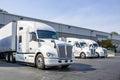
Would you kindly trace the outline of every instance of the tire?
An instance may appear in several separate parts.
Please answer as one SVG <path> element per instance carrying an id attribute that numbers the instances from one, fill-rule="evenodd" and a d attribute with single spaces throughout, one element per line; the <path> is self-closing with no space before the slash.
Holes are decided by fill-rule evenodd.
<path id="1" fill-rule="evenodd" d="M 68 68 L 70 66 L 68 65 L 62 65 L 61 68 Z"/>
<path id="2" fill-rule="evenodd" d="M 96 52 L 97 56 L 98 59 L 100 57 L 99 54 L 99 53 Z"/>
<path id="3" fill-rule="evenodd" d="M 8 54 L 10 53 L 6 54 L 5 58 L 6 62 L 10 62 L 10 54 Z"/>
<path id="4" fill-rule="evenodd" d="M 85 59 L 86 58 L 86 54 L 85 53 L 81 53 L 80 56 L 80 58 Z"/>
<path id="5" fill-rule="evenodd" d="M 45 68 L 44 62 L 44 58 L 42 54 L 38 54 L 35 60 L 35 66 L 39 69 L 44 70 Z"/>
<path id="6" fill-rule="evenodd" d="M 10 55 L 10 61 L 11 63 L 15 63 L 16 62 L 14 57 L 12 53 Z"/>

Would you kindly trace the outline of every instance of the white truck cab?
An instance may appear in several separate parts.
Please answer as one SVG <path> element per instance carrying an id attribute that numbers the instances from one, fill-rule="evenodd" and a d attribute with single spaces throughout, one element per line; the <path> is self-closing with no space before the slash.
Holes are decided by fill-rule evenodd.
<path id="1" fill-rule="evenodd" d="M 72 51 L 72 45 L 69 44 L 65 42 L 61 41 L 58 40 L 58 36 L 56 31 L 50 26 L 43 23 L 32 21 L 19 21 L 15 22 L 11 22 L 5 26 L 1 29 L 0 30 L 0 52 L 6 53 L 6 61 L 11 62 L 19 61 L 24 62 L 31 63 L 35 64 L 36 67 L 40 69 L 44 69 L 47 66 L 58 66 L 67 67 L 74 62 L 74 57 Z M 6 34 L 6 30 L 8 31 Z"/>
<path id="2" fill-rule="evenodd" d="M 93 47 L 89 47 L 86 43 L 86 42 L 80 39 L 76 38 L 62 38 L 64 39 L 60 38 L 62 40 L 71 44 L 72 46 L 73 44 L 73 49 L 72 50 L 74 54 L 75 57 L 85 58 L 90 57 L 96 57 L 97 55 L 95 53 L 95 49 Z"/>
<path id="3" fill-rule="evenodd" d="M 120 45 L 118 45 L 116 49 L 116 52 L 119 53 L 120 53 Z"/>
<path id="4" fill-rule="evenodd" d="M 95 51 L 98 57 L 107 57 L 108 56 L 107 51 L 107 49 L 99 46 L 99 44 L 95 41 L 87 39 L 81 39 L 87 43 L 87 45 L 88 45 L 96 49 L 95 50 Z"/>

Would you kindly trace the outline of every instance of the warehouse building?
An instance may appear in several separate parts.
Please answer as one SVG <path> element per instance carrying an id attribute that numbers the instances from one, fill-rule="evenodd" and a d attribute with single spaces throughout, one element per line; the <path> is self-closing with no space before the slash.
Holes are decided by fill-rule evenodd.
<path id="1" fill-rule="evenodd" d="M 42 22 L 51 26 L 56 29 L 56 30 L 58 33 L 59 37 L 70 37 L 81 38 L 92 39 L 96 41 L 101 40 L 111 39 L 115 45 L 120 45 L 120 35 L 112 35 L 112 34 L 100 31 L 93 30 L 79 27 L 68 25 L 54 22 L 43 20 L 33 18 L 22 16 L 12 14 L 3 12 L 1 12 L 0 15 L 0 27 L 1 27 L 8 23 L 12 21 L 21 20 L 31 20 L 35 21 Z"/>

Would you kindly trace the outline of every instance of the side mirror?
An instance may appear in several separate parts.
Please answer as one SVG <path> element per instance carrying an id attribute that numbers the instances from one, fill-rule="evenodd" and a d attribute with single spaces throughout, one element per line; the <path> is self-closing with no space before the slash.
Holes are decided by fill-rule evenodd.
<path id="1" fill-rule="evenodd" d="M 52 43 L 54 43 L 54 48 L 56 48 L 56 45 L 55 40 L 51 40 Z"/>

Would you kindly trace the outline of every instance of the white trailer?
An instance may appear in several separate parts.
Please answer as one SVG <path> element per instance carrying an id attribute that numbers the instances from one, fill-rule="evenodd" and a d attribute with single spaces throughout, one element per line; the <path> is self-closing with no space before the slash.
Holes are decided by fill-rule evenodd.
<path id="1" fill-rule="evenodd" d="M 95 51 L 99 58 L 100 57 L 107 57 L 108 56 L 107 51 L 107 49 L 99 46 L 99 45 L 96 41 L 88 39 L 82 39 L 83 41 L 87 43 L 87 45 L 91 46 L 91 47 L 95 48 Z"/>
<path id="2" fill-rule="evenodd" d="M 6 55 L 6 61 L 11 62 L 19 61 L 24 62 L 31 63 L 35 64 L 36 67 L 40 69 L 45 69 L 46 66 L 58 66 L 67 67 L 74 62 L 74 55 L 72 53 L 72 45 L 69 44 L 65 42 L 59 41 L 58 38 L 56 31 L 50 26 L 43 23 L 31 21 L 15 21 L 8 23 L 8 24 L 0 29 L 0 53 L 2 53 Z"/>
<path id="3" fill-rule="evenodd" d="M 70 43 L 72 46 L 73 44 L 73 49 L 72 50 L 74 54 L 75 57 L 85 58 L 90 57 L 97 57 L 96 53 L 95 52 L 95 48 L 91 47 L 88 46 L 85 41 L 82 40 L 77 38 L 72 38 L 69 37 L 65 38 L 59 38 L 60 40 Z"/>

